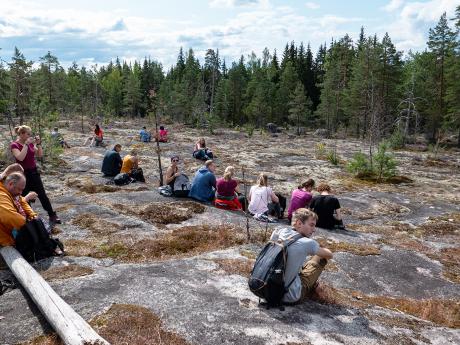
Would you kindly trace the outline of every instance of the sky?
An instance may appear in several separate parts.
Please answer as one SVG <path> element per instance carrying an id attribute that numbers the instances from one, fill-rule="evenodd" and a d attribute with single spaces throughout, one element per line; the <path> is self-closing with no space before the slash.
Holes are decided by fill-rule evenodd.
<path id="1" fill-rule="evenodd" d="M 175 63 L 180 46 L 186 51 L 191 47 L 201 62 L 208 48 L 219 49 L 220 55 L 229 63 L 254 51 L 259 57 L 266 46 L 272 54 L 276 48 L 280 57 L 286 43 L 291 41 L 309 43 L 314 53 L 322 43 L 329 43 L 333 37 L 338 39 L 347 33 L 356 40 L 362 25 L 368 35 L 377 34 L 380 39 L 387 31 L 398 49 L 404 52 L 425 50 L 429 27 L 435 26 L 443 12 L 447 12 L 448 18 L 452 18 L 460 0 L 428 0 L 424 1 L 390 0 L 335 0 L 313 1 L 291 0 L 169 0 L 80 0 L 76 1 L 56 0 L 0 0 L 0 58 L 9 62 L 16 45 L 28 60 L 37 61 L 50 50 L 65 68 L 75 61 L 81 66 L 103 65 L 117 57 L 126 61 L 142 60 L 146 57 L 159 61 L 167 68 Z"/>

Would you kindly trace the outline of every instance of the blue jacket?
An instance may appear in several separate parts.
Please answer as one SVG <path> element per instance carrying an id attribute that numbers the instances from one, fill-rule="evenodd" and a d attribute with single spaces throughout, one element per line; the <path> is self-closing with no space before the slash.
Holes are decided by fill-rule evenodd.
<path id="1" fill-rule="evenodd" d="M 206 202 L 214 200 L 215 195 L 216 179 L 214 174 L 205 167 L 201 167 L 195 174 L 189 194 L 189 197 L 193 198 L 200 201 Z"/>
<path id="2" fill-rule="evenodd" d="M 151 134 L 147 131 L 144 129 L 143 129 L 139 132 L 140 138 L 140 140 L 143 142 L 149 142 L 151 139 Z"/>

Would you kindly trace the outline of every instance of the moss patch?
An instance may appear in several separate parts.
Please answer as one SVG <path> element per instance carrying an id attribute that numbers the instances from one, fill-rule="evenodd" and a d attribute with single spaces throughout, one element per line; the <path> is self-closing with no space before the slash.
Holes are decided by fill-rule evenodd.
<path id="1" fill-rule="evenodd" d="M 358 292 L 344 289 L 337 289 L 321 283 L 317 293 L 311 297 L 320 303 L 337 305 L 347 307 L 364 308 L 369 304 L 396 311 L 405 313 L 434 323 L 438 325 L 453 328 L 460 328 L 460 299 L 427 299 L 419 300 L 404 298 L 397 298 L 385 296 L 370 296 L 362 294 Z"/>
<path id="2" fill-rule="evenodd" d="M 72 264 L 67 266 L 56 266 L 52 267 L 45 271 L 41 271 L 40 273 L 44 279 L 48 281 L 52 281 L 61 279 L 65 279 L 82 276 L 93 274 L 94 270 L 93 269 L 75 264 Z"/>
<path id="3" fill-rule="evenodd" d="M 251 271 L 254 265 L 254 260 L 236 259 L 214 259 L 213 261 L 217 263 L 220 269 L 224 270 L 228 274 L 235 274 L 240 275 L 245 277 L 249 277 Z"/>
<path id="4" fill-rule="evenodd" d="M 180 223 L 193 217 L 193 214 L 202 213 L 207 209 L 204 205 L 191 201 L 186 201 L 184 202 L 155 202 L 140 208 L 133 207 L 119 204 L 113 205 L 116 209 L 129 214 L 138 216 L 145 221 L 155 224 L 175 224 Z"/>
<path id="5" fill-rule="evenodd" d="M 456 247 L 452 248 L 445 248 L 440 251 L 435 253 L 430 253 L 426 255 L 434 260 L 438 260 L 443 266 L 443 274 L 445 278 L 453 282 L 460 284 L 460 247 Z"/>
<path id="6" fill-rule="evenodd" d="M 243 244 L 246 241 L 244 235 L 232 226 L 221 226 L 213 227 L 205 225 L 203 226 L 187 226 L 176 229 L 170 233 L 155 239 L 147 238 L 140 240 L 127 237 L 120 241 L 120 238 L 109 238 L 104 240 L 92 241 L 70 240 L 65 243 L 69 255 L 80 256 L 88 256 L 98 258 L 104 258 L 109 257 L 125 262 L 142 262 L 156 260 L 169 257 L 183 256 L 221 249 Z"/>
<path id="7" fill-rule="evenodd" d="M 148 309 L 141 306 L 122 304 L 114 304 L 108 311 L 96 317 L 90 321 L 90 324 L 100 336 L 107 340 L 111 345 L 161 345 L 165 344 L 172 345 L 187 345 L 189 344 L 185 339 L 174 333 L 164 329 L 163 324 L 160 318 Z M 52 334 L 38 337 L 32 340 L 21 345 L 62 345 L 63 343 L 56 334 Z"/>
<path id="8" fill-rule="evenodd" d="M 377 247 L 369 245 L 357 244 L 345 242 L 337 242 L 328 240 L 324 238 L 318 238 L 314 239 L 321 245 L 319 246 L 330 249 L 333 252 L 347 252 L 356 255 L 364 256 L 375 255 L 380 255 L 380 249 Z"/>
<path id="9" fill-rule="evenodd" d="M 78 178 L 70 178 L 66 181 L 66 185 L 73 188 L 76 188 L 83 192 L 91 194 L 97 193 L 112 192 L 118 191 L 120 188 L 115 186 L 109 185 L 98 185 L 94 184 L 92 180 L 87 178 L 86 179 Z"/>
<path id="10" fill-rule="evenodd" d="M 74 225 L 76 225 L 82 228 L 86 228 L 96 234 L 102 235 L 109 234 L 116 232 L 121 229 L 120 225 L 100 218 L 92 214 L 88 213 L 84 213 L 76 216 L 71 222 Z"/>

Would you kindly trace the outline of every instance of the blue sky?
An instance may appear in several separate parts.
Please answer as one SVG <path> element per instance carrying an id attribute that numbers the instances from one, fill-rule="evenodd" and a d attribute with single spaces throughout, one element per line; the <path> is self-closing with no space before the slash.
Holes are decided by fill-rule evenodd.
<path id="1" fill-rule="evenodd" d="M 444 10 L 452 18 L 456 6 L 460 5 L 460 0 L 434 0 L 418 1 L 396 0 L 350 1 L 332 0 L 321 1 L 281 0 L 200 0 L 188 1 L 170 0 L 166 1 L 148 0 L 80 0 L 76 1 L 54 0 L 0 0 L 0 57 L 8 62 L 16 45 L 28 59 L 36 61 L 49 50 L 58 57 L 62 65 L 69 66 L 74 60 L 80 65 L 104 64 L 116 57 L 130 61 L 148 56 L 161 62 L 167 67 L 175 62 L 179 47 L 186 49 L 192 47 L 198 57 L 202 57 L 208 48 L 218 48 L 227 61 L 233 61 L 242 54 L 246 56 L 253 51 L 260 56 L 264 47 L 268 47 L 272 53 L 275 48 L 282 51 L 287 41 L 310 43 L 315 52 L 320 44 L 342 36 L 347 33 L 354 39 L 358 36 L 360 27 L 364 26 L 368 34 L 377 34 L 380 38 L 388 31 L 397 48 L 406 52 L 410 49 L 417 51 L 425 49 L 428 32 L 428 28 L 435 26 Z"/>

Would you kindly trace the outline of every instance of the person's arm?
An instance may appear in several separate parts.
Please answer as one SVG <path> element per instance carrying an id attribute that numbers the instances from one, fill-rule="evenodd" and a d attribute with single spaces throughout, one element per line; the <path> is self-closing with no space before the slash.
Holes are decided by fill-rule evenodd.
<path id="1" fill-rule="evenodd" d="M 251 201 L 252 187 L 251 187 L 249 192 L 248 199 L 248 205 Z"/>
<path id="2" fill-rule="evenodd" d="M 131 158 L 133 165 L 133 169 L 137 169 L 138 167 L 138 163 L 139 159 L 137 157 L 133 157 Z"/>
<path id="3" fill-rule="evenodd" d="M 329 260 L 333 258 L 333 254 L 332 253 L 329 249 L 320 247 L 317 252 L 316 255 L 327 260 Z"/>
<path id="4" fill-rule="evenodd" d="M 19 230 L 26 222 L 26 218 L 19 213 L 13 203 L 13 201 L 10 196 L 4 193 L 0 193 L 0 212 L 2 215 L 2 223 L 5 228 L 10 229 L 15 229 Z M 28 210 L 24 209 L 24 210 L 28 216 Z M 29 205 L 29 210 L 31 210 L 30 207 Z"/>
<path id="5" fill-rule="evenodd" d="M 30 206 L 24 197 L 20 197 L 20 202 L 22 207 L 26 214 L 28 219 L 32 219 L 37 217 L 38 215 Z M 30 194 L 34 192 L 29 193 Z"/>
<path id="6" fill-rule="evenodd" d="M 271 192 L 271 199 L 273 203 L 279 203 L 279 199 L 273 191 L 272 189 Z"/>
<path id="7" fill-rule="evenodd" d="M 174 178 L 179 176 L 181 174 L 178 172 L 174 174 L 173 171 L 174 170 L 170 167 L 169 167 L 166 172 L 165 175 L 166 184 L 168 184 L 174 180 Z"/>
<path id="8" fill-rule="evenodd" d="M 35 200 L 38 196 L 36 192 L 31 191 L 31 192 L 28 193 L 24 198 L 27 203 L 32 200 Z"/>
<path id="9" fill-rule="evenodd" d="M 36 157 L 41 158 L 43 155 L 43 151 L 41 143 L 41 139 L 39 137 L 36 141 L 35 148 L 36 151 L 35 152 Z"/>
<path id="10" fill-rule="evenodd" d="M 21 150 L 20 150 L 17 148 L 12 148 L 12 150 L 11 150 L 13 155 L 16 159 L 17 160 L 22 162 L 25 158 L 27 154 L 28 150 L 28 144 L 32 142 L 32 140 L 28 140 L 31 138 L 29 138 L 23 146 Z"/>
<path id="11" fill-rule="evenodd" d="M 340 213 L 340 208 L 335 210 L 335 214 L 334 216 L 337 220 L 341 220 L 342 218 L 341 211 Z"/>

